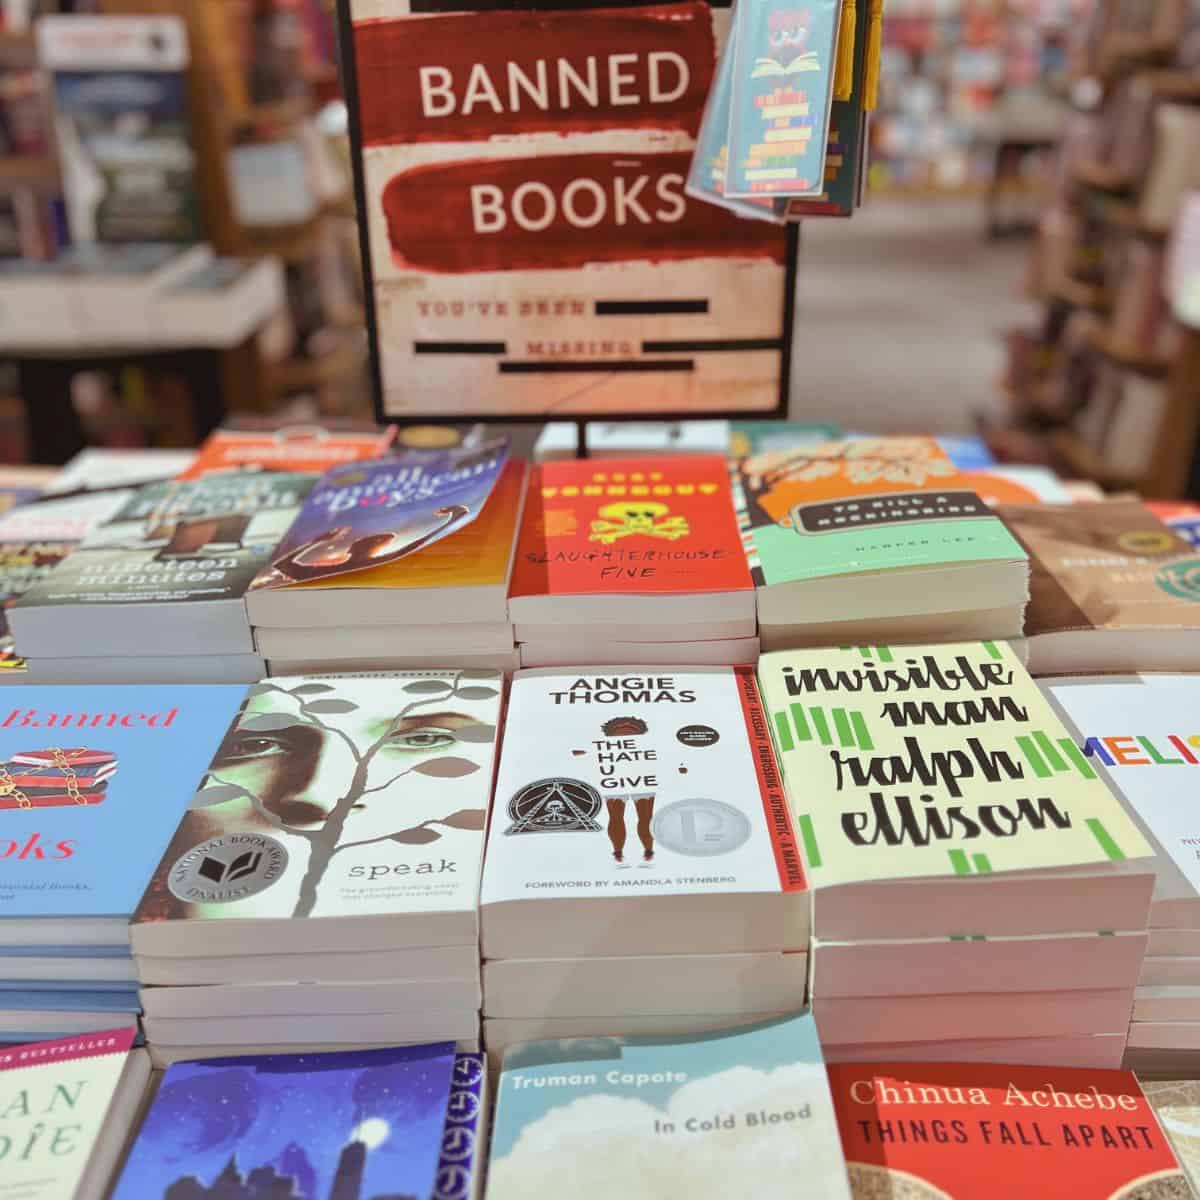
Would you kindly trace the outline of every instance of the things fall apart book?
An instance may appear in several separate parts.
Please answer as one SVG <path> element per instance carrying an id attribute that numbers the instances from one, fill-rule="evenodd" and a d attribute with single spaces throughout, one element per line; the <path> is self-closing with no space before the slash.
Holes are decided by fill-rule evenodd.
<path id="1" fill-rule="evenodd" d="M 478 933 L 477 896 L 503 681 L 496 672 L 453 670 L 313 678 L 279 677 L 253 687 L 207 768 L 196 773 L 193 801 L 166 849 L 135 915 L 132 936 L 136 954 L 177 957 L 255 953 L 299 953 L 475 943 Z"/>

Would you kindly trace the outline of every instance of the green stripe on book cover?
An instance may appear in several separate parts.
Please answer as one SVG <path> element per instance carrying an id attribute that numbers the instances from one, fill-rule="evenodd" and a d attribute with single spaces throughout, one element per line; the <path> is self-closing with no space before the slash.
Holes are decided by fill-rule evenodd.
<path id="1" fill-rule="evenodd" d="M 1056 771 L 1063 771 L 1067 769 L 1067 763 L 1063 760 L 1047 735 L 1041 730 L 1033 731 L 1033 737 L 1050 767 Z"/>
<path id="2" fill-rule="evenodd" d="M 813 737 L 804 713 L 803 705 L 794 702 L 790 707 L 791 714 L 797 741 L 809 741 Z"/>
<path id="3" fill-rule="evenodd" d="M 799 815 L 798 824 L 807 860 L 810 867 L 815 868 L 822 866 L 822 861 L 811 817 L 807 815 Z"/>
<path id="4" fill-rule="evenodd" d="M 775 712 L 773 716 L 781 752 L 787 752 L 792 750 L 794 746 L 786 714 L 782 712 Z"/>
<path id="5" fill-rule="evenodd" d="M 850 713 L 850 719 L 856 735 L 859 747 L 863 750 L 869 751 L 875 749 L 863 716 L 860 712 L 855 711 Z"/>
<path id="6" fill-rule="evenodd" d="M 855 743 L 848 717 L 845 708 L 833 708 L 832 713 L 835 729 L 842 748 L 853 747 Z"/>
<path id="7" fill-rule="evenodd" d="M 1048 778 L 1052 773 L 1048 768 L 1035 747 L 1033 742 L 1028 736 L 1018 736 L 1016 740 L 1018 745 L 1037 777 L 1042 778 Z"/>
<path id="8" fill-rule="evenodd" d="M 1085 823 L 1109 859 L 1115 861 L 1125 860 L 1126 856 L 1105 828 L 1102 822 L 1096 818 L 1088 818 Z"/>
<path id="9" fill-rule="evenodd" d="M 959 875 L 965 875 L 971 873 L 971 867 L 967 856 L 965 852 L 959 849 L 947 851 L 955 873 Z"/>
<path id="10" fill-rule="evenodd" d="M 813 706 L 809 711 L 813 726 L 821 743 L 827 746 L 832 744 L 832 738 L 824 712 L 821 707 Z"/>
<path id="11" fill-rule="evenodd" d="M 992 873 L 992 867 L 986 854 L 978 853 L 973 856 L 973 861 L 976 872 L 981 873 Z"/>
<path id="12" fill-rule="evenodd" d="M 1070 738 L 1059 738 L 1058 742 L 1063 751 L 1075 767 L 1085 778 L 1092 779 L 1096 778 L 1096 773 L 1075 744 Z"/>
<path id="13" fill-rule="evenodd" d="M 992 659 L 999 660 L 1002 658 L 1002 654 L 997 645 L 991 641 L 985 641 L 982 643 L 985 650 Z"/>

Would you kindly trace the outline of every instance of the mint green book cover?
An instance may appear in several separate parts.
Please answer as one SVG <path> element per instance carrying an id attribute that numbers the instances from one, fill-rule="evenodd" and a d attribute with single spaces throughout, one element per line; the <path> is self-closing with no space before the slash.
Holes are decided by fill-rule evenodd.
<path id="1" fill-rule="evenodd" d="M 761 1200 L 850 1200 L 850 1190 L 827 1077 L 813 1018 L 807 1014 L 723 1032 L 670 1038 L 594 1038 L 534 1043 L 509 1050 L 500 1079 L 487 1190 L 488 1200 L 526 1200 L 530 1197 L 569 1195 L 572 1200 L 654 1200 L 675 1196 L 696 1200 L 723 1200 L 742 1195 Z"/>

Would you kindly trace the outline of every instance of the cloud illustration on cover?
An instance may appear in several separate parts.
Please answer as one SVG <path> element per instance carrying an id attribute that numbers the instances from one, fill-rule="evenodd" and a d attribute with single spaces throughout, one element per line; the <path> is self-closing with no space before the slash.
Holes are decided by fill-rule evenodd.
<path id="1" fill-rule="evenodd" d="M 814 1067 L 793 1063 L 768 1073 L 740 1066 L 682 1085 L 662 1110 L 644 1101 L 600 1094 L 580 1098 L 551 1110 L 523 1130 L 509 1154 L 491 1163 L 488 1188 L 502 1197 L 556 1195 L 562 1189 L 562 1162 L 570 1162 L 572 1200 L 655 1200 L 663 1196 L 687 1196 L 691 1200 L 728 1200 L 732 1195 L 767 1196 L 777 1194 L 781 1179 L 800 1180 L 813 1175 L 813 1155 L 803 1120 L 788 1123 L 796 1136 L 781 1139 L 778 1124 L 748 1129 L 740 1119 L 735 1129 L 688 1135 L 682 1125 L 690 1116 L 709 1121 L 715 1114 L 795 1110 L 811 1093 Z M 654 1119 L 675 1121 L 679 1133 L 668 1135 L 654 1133 Z"/>
<path id="2" fill-rule="evenodd" d="M 259 1095 L 253 1073 L 242 1069 L 230 1069 L 168 1082 L 156 1096 L 153 1121 L 147 1122 L 145 1135 L 149 1140 L 161 1142 L 163 1155 L 169 1161 L 183 1160 L 198 1152 L 231 1147 L 250 1129 L 258 1115 Z"/>

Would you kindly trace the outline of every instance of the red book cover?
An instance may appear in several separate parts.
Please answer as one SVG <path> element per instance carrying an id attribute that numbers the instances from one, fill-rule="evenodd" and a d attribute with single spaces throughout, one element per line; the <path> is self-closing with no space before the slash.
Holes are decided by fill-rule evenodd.
<path id="1" fill-rule="evenodd" d="M 969 1064 L 844 1064 L 828 1066 L 832 1093 L 855 1200 L 892 1196 L 915 1200 L 1139 1200 L 1189 1200 L 1191 1192 L 1172 1149 L 1133 1073 L 1122 1071 Z"/>
<path id="2" fill-rule="evenodd" d="M 686 594 L 749 590 L 752 586 L 733 503 L 726 461 L 720 454 L 655 458 L 579 460 L 545 464 L 534 472 L 519 538 L 510 595 L 517 596 L 596 594 Z"/>

